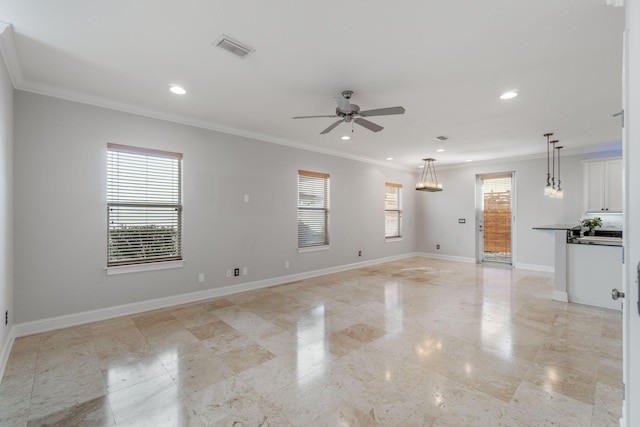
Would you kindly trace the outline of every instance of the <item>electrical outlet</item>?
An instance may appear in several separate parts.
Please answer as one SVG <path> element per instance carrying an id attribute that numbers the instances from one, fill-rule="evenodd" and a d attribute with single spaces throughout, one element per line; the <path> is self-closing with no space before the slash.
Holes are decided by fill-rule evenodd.
<path id="1" fill-rule="evenodd" d="M 232 271 L 231 269 L 227 269 L 226 274 L 227 277 L 231 277 L 232 275 Z"/>
<path id="2" fill-rule="evenodd" d="M 203 273 L 199 273 L 198 277 L 198 281 L 200 282 L 204 282 L 205 278 L 205 274 Z"/>
<path id="3" fill-rule="evenodd" d="M 436 250 L 437 248 L 439 251 L 440 247 L 440 244 L 437 244 L 436 246 Z"/>
<path id="4" fill-rule="evenodd" d="M 239 268 L 235 268 L 234 271 L 234 276 L 236 276 L 236 277 L 240 275 L 240 270 Z"/>
<path id="5" fill-rule="evenodd" d="M 360 251 L 362 250 L 358 251 L 358 256 L 361 257 L 362 255 L 362 251 Z"/>
<path id="6" fill-rule="evenodd" d="M 242 272 L 243 275 L 247 275 L 248 273 L 248 267 L 243 267 Z"/>
<path id="7" fill-rule="evenodd" d="M 5 313 L 5 326 L 8 325 L 8 310 L 6 310 Z"/>
<path id="8" fill-rule="evenodd" d="M 290 263 L 287 259 L 287 261 L 285 261 L 285 269 L 288 269 L 290 267 Z"/>

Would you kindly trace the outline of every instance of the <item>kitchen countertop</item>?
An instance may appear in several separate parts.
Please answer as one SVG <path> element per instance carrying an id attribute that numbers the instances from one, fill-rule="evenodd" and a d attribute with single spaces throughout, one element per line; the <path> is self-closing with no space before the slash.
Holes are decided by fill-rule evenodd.
<path id="1" fill-rule="evenodd" d="M 596 236 L 585 236 L 583 237 L 577 237 L 569 238 L 567 242 L 569 244 L 587 244 L 591 245 L 612 246 L 622 246 L 622 237 Z"/>
<path id="2" fill-rule="evenodd" d="M 573 224 L 557 224 L 538 226 L 533 227 L 534 230 L 550 230 L 561 231 L 570 230 L 581 225 L 575 223 Z"/>
<path id="3" fill-rule="evenodd" d="M 589 236 L 579 237 L 580 224 L 553 224 L 533 227 L 534 230 L 563 231 L 567 231 L 567 244 L 582 244 L 606 246 L 622 246 L 622 231 L 617 229 L 596 229 L 596 236 Z"/>

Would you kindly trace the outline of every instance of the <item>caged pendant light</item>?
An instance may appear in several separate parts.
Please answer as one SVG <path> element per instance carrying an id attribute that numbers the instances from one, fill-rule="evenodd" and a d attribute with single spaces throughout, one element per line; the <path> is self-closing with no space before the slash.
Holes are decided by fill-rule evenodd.
<path id="1" fill-rule="evenodd" d="M 558 185 L 553 197 L 557 199 L 563 199 L 563 190 L 561 189 L 560 168 L 560 150 L 564 147 L 562 146 L 558 146 L 554 148 L 557 150 L 558 177 Z"/>
<path id="2" fill-rule="evenodd" d="M 421 191 L 434 192 L 443 191 L 442 184 L 438 182 L 434 164 L 435 159 L 431 158 L 426 158 L 422 160 L 425 162 L 420 181 L 416 182 L 416 190 Z"/>
<path id="3" fill-rule="evenodd" d="M 544 195 L 547 196 L 551 196 L 552 192 L 552 187 L 550 181 L 551 176 L 550 171 L 550 142 L 549 138 L 554 134 L 552 133 L 547 133 L 543 135 L 547 138 L 547 172 L 546 185 L 544 189 Z"/>
<path id="4" fill-rule="evenodd" d="M 556 144 L 560 141 L 556 140 L 550 141 L 551 145 L 552 143 L 552 176 L 551 181 L 552 185 L 551 188 L 551 192 L 549 196 L 551 198 L 555 198 L 555 195 L 557 191 L 555 184 L 555 158 Z"/>

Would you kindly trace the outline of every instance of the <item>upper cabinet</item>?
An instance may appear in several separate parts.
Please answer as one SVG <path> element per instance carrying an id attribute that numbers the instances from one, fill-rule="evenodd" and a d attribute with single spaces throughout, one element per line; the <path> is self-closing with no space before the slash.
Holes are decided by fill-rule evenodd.
<path id="1" fill-rule="evenodd" d="M 584 163 L 585 206 L 585 212 L 597 212 L 620 213 L 623 211 L 622 195 L 622 159 L 606 159 L 608 160 L 590 161 Z"/>

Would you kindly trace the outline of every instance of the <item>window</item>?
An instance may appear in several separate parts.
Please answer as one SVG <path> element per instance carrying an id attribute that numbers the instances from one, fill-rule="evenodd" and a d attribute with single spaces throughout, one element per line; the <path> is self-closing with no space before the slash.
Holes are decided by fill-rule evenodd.
<path id="1" fill-rule="evenodd" d="M 397 238 L 401 237 L 401 193 L 402 185 L 387 182 L 385 185 L 385 238 L 389 239 L 392 238 Z"/>
<path id="2" fill-rule="evenodd" d="M 108 267 L 170 261 L 182 261 L 182 205 L 181 180 L 182 154 L 112 144 L 108 144 L 107 169 Z"/>
<path id="3" fill-rule="evenodd" d="M 327 174 L 298 170 L 298 248 L 303 248 L 323 246 L 329 246 L 328 226 L 329 220 L 329 175 Z"/>

